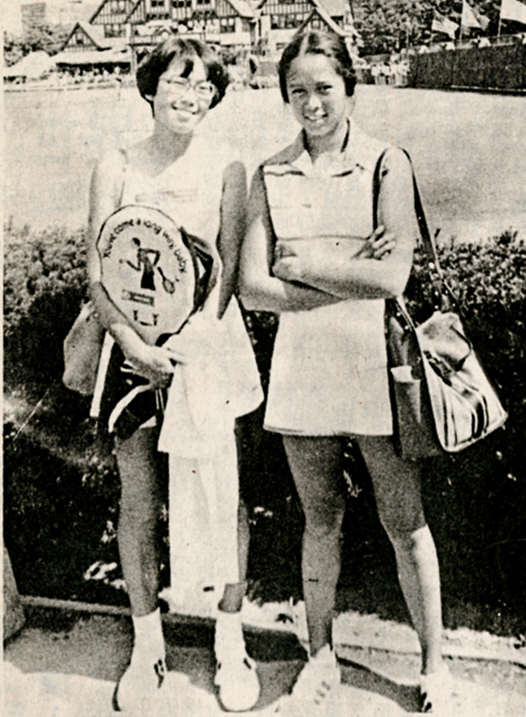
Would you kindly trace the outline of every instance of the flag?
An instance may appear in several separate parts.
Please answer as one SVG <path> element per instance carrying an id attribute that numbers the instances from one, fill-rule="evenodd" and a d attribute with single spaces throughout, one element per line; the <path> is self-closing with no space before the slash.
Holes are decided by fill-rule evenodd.
<path id="1" fill-rule="evenodd" d="M 479 23 L 479 24 L 483 31 L 486 31 L 490 23 L 490 21 L 488 17 L 480 12 L 477 8 L 472 8 L 474 14 Z"/>
<path id="2" fill-rule="evenodd" d="M 512 20 L 526 25 L 526 5 L 518 0 L 502 0 L 500 16 L 503 19 Z"/>
<path id="3" fill-rule="evenodd" d="M 461 26 L 464 27 L 479 29 L 483 29 L 473 10 L 473 8 L 468 4 L 466 0 L 463 0 L 462 14 L 461 21 Z"/>
<path id="4" fill-rule="evenodd" d="M 447 34 L 449 37 L 454 38 L 457 30 L 458 30 L 458 24 L 450 20 L 439 13 L 435 10 L 432 24 L 431 28 L 433 32 Z"/>

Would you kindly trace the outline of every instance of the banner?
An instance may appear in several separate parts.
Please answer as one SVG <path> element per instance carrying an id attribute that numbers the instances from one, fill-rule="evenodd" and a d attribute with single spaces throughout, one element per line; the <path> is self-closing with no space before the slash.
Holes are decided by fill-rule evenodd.
<path id="1" fill-rule="evenodd" d="M 446 34 L 450 37 L 454 39 L 459 26 L 454 22 L 445 17 L 436 11 L 434 11 L 434 15 L 432 24 L 431 28 L 433 32 Z"/>
<path id="2" fill-rule="evenodd" d="M 526 25 L 526 5 L 518 0 L 502 0 L 501 10 L 500 15 L 501 19 L 512 20 Z"/>

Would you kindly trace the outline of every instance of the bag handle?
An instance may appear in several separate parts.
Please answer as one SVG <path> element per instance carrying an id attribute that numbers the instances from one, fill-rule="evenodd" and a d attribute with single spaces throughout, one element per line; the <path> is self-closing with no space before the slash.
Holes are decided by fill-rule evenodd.
<path id="1" fill-rule="evenodd" d="M 415 209 L 422 245 L 426 255 L 426 268 L 432 287 L 432 301 L 435 309 L 440 309 L 444 304 L 444 296 L 446 292 L 450 300 L 457 304 L 456 300 L 448 286 L 444 283 L 443 274 L 439 262 L 435 242 L 429 230 L 423 205 L 417 183 L 412 161 L 409 154 L 404 148 L 400 148 L 409 160 L 412 175 Z M 381 170 L 384 159 L 390 147 L 382 152 L 377 161 L 373 176 L 373 228 L 378 227 L 378 207 L 381 184 Z"/>

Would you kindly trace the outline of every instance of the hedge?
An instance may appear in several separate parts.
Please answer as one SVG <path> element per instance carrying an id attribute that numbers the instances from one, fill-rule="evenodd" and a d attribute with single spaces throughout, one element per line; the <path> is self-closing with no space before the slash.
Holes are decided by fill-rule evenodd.
<path id="1" fill-rule="evenodd" d="M 5 535 L 21 591 L 41 595 L 120 602 L 126 598 L 111 585 L 123 586 L 118 568 L 109 575 L 99 571 L 99 581 L 85 580 L 85 571 L 98 560 L 105 566 L 118 561 L 115 537 L 119 485 L 112 456 L 88 417 L 89 401 L 62 387 L 62 342 L 86 293 L 84 234 L 53 231 L 33 236 L 26 232 L 6 237 L 4 326 L 5 340 L 4 364 L 7 413 L 5 421 Z M 505 428 L 463 454 L 428 461 L 424 473 L 426 509 L 440 555 L 447 624 L 455 625 L 459 602 L 472 603 L 483 627 L 505 632 L 505 615 L 525 617 L 526 569 L 526 465 L 524 461 L 524 438 L 526 434 L 526 245 L 511 231 L 478 243 L 444 242 L 438 252 L 449 284 L 458 298 L 467 331 L 510 416 Z M 249 572 L 256 594 L 265 600 L 301 595 L 299 562 L 302 516 L 279 438 L 261 430 L 261 410 L 240 422 L 242 490 L 250 510 L 252 538 Z M 345 464 L 350 506 L 346 520 L 340 608 L 354 607 L 407 618 L 397 585 L 394 561 L 384 559 L 390 547 L 377 519 L 370 480 L 357 451 L 350 442 Z M 267 383 L 277 320 L 272 314 L 254 312 L 244 314 L 265 387 Z M 416 318 L 426 317 L 429 297 L 422 276 L 422 256 L 418 252 L 406 295 Z"/>

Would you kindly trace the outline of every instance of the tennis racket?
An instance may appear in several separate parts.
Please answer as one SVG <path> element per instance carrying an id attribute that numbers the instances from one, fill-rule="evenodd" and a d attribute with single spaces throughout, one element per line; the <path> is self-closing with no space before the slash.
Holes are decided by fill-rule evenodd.
<path id="1" fill-rule="evenodd" d="M 193 313 L 201 307 L 214 283 L 216 275 L 216 263 L 202 241 L 189 235 L 161 210 L 143 205 L 126 205 L 113 212 L 102 225 L 96 244 L 101 266 L 101 282 L 111 300 L 142 339 L 150 345 L 161 345 L 172 335 L 180 331 Z M 118 401 L 110 417 L 110 429 L 122 437 L 129 436 L 148 412 L 151 416 L 159 406 L 160 396 L 149 390 L 144 378 L 134 374 L 133 367 L 125 363 L 121 366 L 122 389 L 118 391 Z M 109 345 L 104 354 L 106 366 L 100 366 L 94 401 L 100 403 L 106 380 L 106 374 L 113 347 Z"/>

